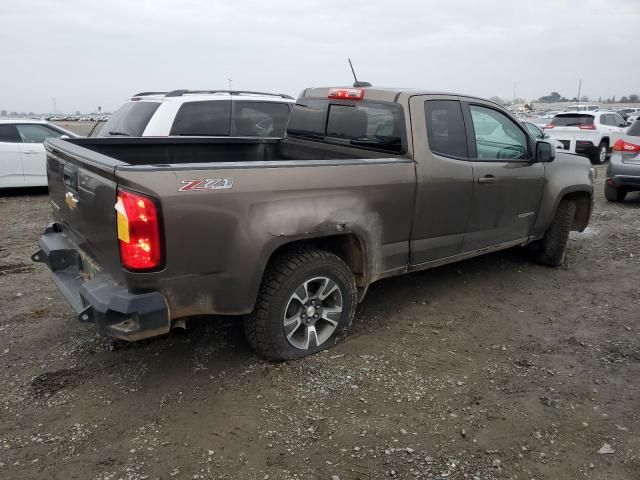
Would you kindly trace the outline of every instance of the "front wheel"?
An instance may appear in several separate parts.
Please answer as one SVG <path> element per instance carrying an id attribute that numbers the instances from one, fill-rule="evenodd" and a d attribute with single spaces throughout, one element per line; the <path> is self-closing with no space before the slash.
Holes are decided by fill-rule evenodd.
<path id="1" fill-rule="evenodd" d="M 536 256 L 536 260 L 542 264 L 552 266 L 560 266 L 564 261 L 566 248 L 574 217 L 576 206 L 574 202 L 565 199 L 560 202 L 555 215 L 550 225 L 542 239 L 538 241 Z"/>
<path id="2" fill-rule="evenodd" d="M 605 187 L 604 191 L 605 197 L 609 202 L 621 202 L 625 199 L 627 192 L 624 188 L 617 188 L 612 185 L 609 185 L 605 183 Z"/>
<path id="3" fill-rule="evenodd" d="M 606 159 L 608 152 L 608 147 L 605 142 L 601 142 L 598 146 L 591 159 L 593 163 L 598 165 L 604 163 Z"/>
<path id="4" fill-rule="evenodd" d="M 305 249 L 278 255 L 267 267 L 254 311 L 244 319 L 245 334 L 251 346 L 261 355 L 271 360 L 289 360 L 303 357 L 331 347 L 345 335 L 353 319 L 357 301 L 355 280 L 348 266 L 338 257 L 326 251 L 314 249 Z"/>

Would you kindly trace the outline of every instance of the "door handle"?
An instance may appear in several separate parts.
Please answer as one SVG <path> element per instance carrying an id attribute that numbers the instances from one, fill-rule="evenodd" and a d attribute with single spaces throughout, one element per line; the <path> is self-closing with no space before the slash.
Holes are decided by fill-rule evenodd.
<path id="1" fill-rule="evenodd" d="M 478 183 L 485 184 L 495 183 L 497 180 L 497 178 L 495 176 L 491 175 L 486 175 L 486 176 L 478 178 Z"/>
<path id="2" fill-rule="evenodd" d="M 40 153 L 36 150 L 26 150 L 21 153 L 28 154 L 36 154 Z"/>

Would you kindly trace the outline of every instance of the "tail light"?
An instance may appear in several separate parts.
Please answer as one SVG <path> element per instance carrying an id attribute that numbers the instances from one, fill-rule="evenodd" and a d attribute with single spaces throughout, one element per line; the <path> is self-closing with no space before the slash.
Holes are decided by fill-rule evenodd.
<path id="1" fill-rule="evenodd" d="M 154 200 L 149 197 L 135 193 L 119 189 L 115 207 L 117 214 L 117 230 L 121 262 L 124 267 L 130 270 L 146 270 L 155 269 L 161 266 L 162 256 L 162 246 L 160 234 L 160 224 L 159 212 Z"/>
<path id="2" fill-rule="evenodd" d="M 555 128 L 555 125 L 550 123 L 551 124 L 547 124 L 544 128 L 545 129 L 551 129 Z"/>
<path id="3" fill-rule="evenodd" d="M 616 151 L 632 153 L 640 153 L 640 145 L 632 144 L 634 143 L 627 142 L 619 138 L 613 145 L 613 151 Z"/>
<path id="4" fill-rule="evenodd" d="M 584 130 L 596 130 L 596 126 L 593 124 L 579 124 L 578 127 L 579 129 Z"/>
<path id="5" fill-rule="evenodd" d="M 339 88 L 333 88 L 329 90 L 328 99 L 333 99 L 362 100 L 364 97 L 364 89 L 358 88 L 341 89 Z"/>

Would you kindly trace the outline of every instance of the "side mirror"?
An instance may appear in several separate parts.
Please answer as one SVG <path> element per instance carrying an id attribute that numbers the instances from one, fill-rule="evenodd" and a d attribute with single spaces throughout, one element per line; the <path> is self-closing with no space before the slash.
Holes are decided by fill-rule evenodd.
<path id="1" fill-rule="evenodd" d="M 556 151 L 555 146 L 548 142 L 544 141 L 537 141 L 536 144 L 536 153 L 535 157 L 536 161 L 546 163 L 550 162 L 554 160 L 556 155 Z"/>

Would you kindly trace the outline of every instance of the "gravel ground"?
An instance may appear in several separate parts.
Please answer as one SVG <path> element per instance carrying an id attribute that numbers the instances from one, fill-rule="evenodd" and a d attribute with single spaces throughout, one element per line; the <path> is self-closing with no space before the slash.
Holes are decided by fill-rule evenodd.
<path id="1" fill-rule="evenodd" d="M 47 269 L 28 260 L 50 215 L 45 191 L 1 192 L 0 198 L 0 479 L 368 479 L 391 478 L 464 479 L 640 479 L 640 286 L 640 194 L 631 195 L 625 204 L 608 204 L 601 195 L 604 172 L 600 167 L 595 212 L 588 231 L 570 236 L 567 265 L 556 270 L 531 263 L 522 250 L 511 250 L 375 284 L 360 307 L 350 336 L 334 350 L 299 361 L 280 364 L 267 363 L 254 355 L 243 338 L 240 323 L 231 318 L 194 318 L 185 331 L 134 344 L 112 342 L 89 325 L 78 324 L 72 311 L 49 279 Z"/>

